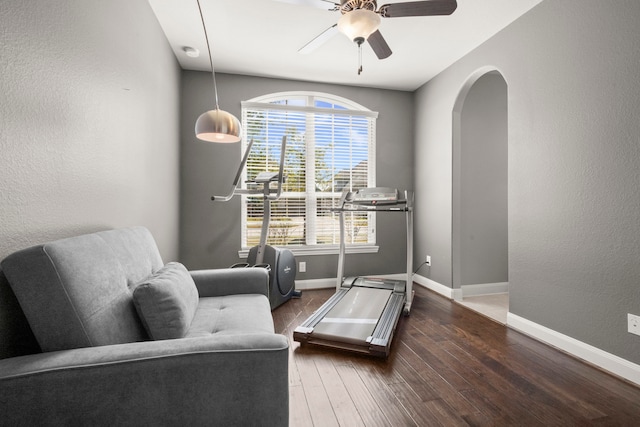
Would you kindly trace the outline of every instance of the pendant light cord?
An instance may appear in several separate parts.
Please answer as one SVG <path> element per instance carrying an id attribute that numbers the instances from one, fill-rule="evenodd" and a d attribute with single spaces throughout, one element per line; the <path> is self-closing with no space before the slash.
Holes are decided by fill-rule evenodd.
<path id="1" fill-rule="evenodd" d="M 207 32 L 203 14 L 201 6 L 199 0 L 197 0 L 198 7 L 204 31 L 207 48 L 209 56 L 209 60 L 211 68 L 213 79 L 214 92 L 215 98 L 215 102 L 216 110 L 219 110 L 219 104 L 217 90 L 216 80 L 211 51 Z"/>

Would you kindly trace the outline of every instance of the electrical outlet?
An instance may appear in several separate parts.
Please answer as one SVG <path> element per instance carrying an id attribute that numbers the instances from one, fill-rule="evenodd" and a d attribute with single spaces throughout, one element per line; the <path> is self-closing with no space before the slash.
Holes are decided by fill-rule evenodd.
<path id="1" fill-rule="evenodd" d="M 631 314 L 628 314 L 628 332 L 633 334 L 640 335 L 640 316 L 635 315 Z"/>
<path id="2" fill-rule="evenodd" d="M 298 271 L 302 273 L 306 272 L 306 262 L 302 261 L 300 263 L 299 261 L 299 266 Z"/>
<path id="3" fill-rule="evenodd" d="M 431 257 L 430 255 L 426 255 L 425 263 L 426 265 L 431 266 Z"/>

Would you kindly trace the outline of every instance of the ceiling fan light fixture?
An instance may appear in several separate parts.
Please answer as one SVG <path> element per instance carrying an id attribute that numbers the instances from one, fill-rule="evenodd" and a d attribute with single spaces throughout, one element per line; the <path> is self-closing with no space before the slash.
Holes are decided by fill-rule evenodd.
<path id="1" fill-rule="evenodd" d="M 338 21 L 338 29 L 351 40 L 359 44 L 363 43 L 368 37 L 378 29 L 381 20 L 379 15 L 373 11 L 362 9 L 357 9 L 343 14 Z"/>
<path id="2" fill-rule="evenodd" d="M 216 109 L 208 111 L 200 115 L 196 121 L 195 128 L 196 137 L 202 141 L 218 143 L 231 143 L 240 142 L 242 135 L 241 124 L 237 118 L 224 110 Z"/>

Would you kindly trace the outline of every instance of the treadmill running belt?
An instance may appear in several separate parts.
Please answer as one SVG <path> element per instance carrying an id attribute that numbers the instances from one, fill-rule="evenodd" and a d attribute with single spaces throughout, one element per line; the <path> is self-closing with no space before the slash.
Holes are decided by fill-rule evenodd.
<path id="1" fill-rule="evenodd" d="M 345 295 L 325 316 L 313 329 L 313 337 L 356 344 L 363 344 L 371 336 L 392 292 L 391 290 L 360 287 L 352 287 Z"/>

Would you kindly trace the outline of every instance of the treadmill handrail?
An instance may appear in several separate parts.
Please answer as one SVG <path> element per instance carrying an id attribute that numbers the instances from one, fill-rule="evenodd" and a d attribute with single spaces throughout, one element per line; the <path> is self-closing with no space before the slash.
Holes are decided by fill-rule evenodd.
<path id="1" fill-rule="evenodd" d="M 412 207 L 408 206 L 395 206 L 393 207 L 389 205 L 380 205 L 378 206 L 367 206 L 336 208 L 330 208 L 330 211 L 335 212 L 380 212 L 391 211 L 395 212 L 400 211 L 409 211 L 413 209 Z"/>
<path id="2" fill-rule="evenodd" d="M 354 201 L 354 196 L 355 192 L 352 192 L 347 189 L 344 189 L 337 206 L 330 208 L 330 211 L 335 212 L 363 212 L 386 211 L 407 211 L 413 209 L 413 204 L 411 199 L 410 201 L 408 191 L 404 190 L 404 198 L 399 198 L 392 202 L 388 201 L 384 201 L 379 204 L 374 203 L 370 204 Z"/>

